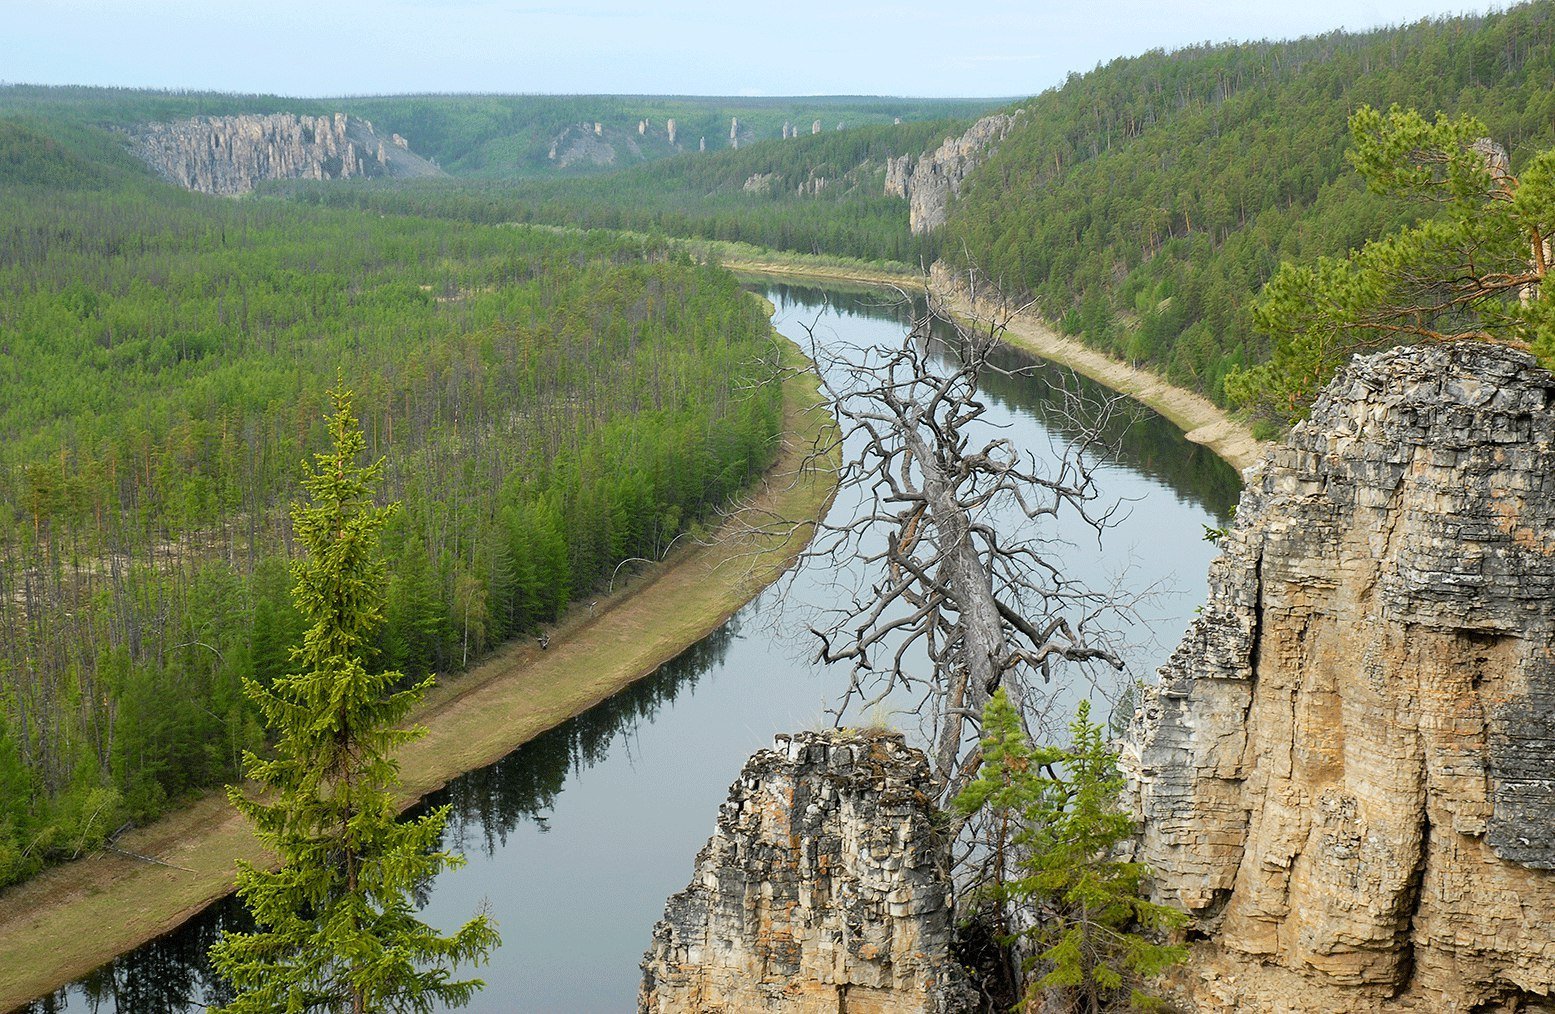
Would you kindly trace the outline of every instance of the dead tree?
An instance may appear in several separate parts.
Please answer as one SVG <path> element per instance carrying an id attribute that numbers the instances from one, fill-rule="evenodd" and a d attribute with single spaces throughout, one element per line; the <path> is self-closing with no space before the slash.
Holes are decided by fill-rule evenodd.
<path id="1" fill-rule="evenodd" d="M 1050 680 L 1056 663 L 1099 661 L 1121 670 L 1123 662 L 1094 633 L 1097 617 L 1112 610 L 1114 602 L 1071 581 L 1041 523 L 1071 510 L 1100 532 L 1116 508 L 1103 505 L 1093 477 L 1099 430 L 1112 403 L 1095 405 L 1084 436 L 1038 458 L 987 423 L 977 382 L 994 364 L 1008 316 L 971 326 L 956 322 L 932 298 L 899 345 L 869 350 L 829 349 L 810 327 L 810 354 L 839 425 L 812 457 L 823 461 L 841 452 L 840 488 L 857 490 L 863 501 L 855 516 L 821 522 L 805 556 L 806 562 L 837 568 L 853 559 L 864 563 L 867 575 L 849 594 L 851 602 L 828 612 L 812 625 L 822 662 L 850 664 L 850 683 L 839 712 L 851 705 L 867 708 L 902 690 L 913 694 L 928 725 L 934 769 L 949 797 L 975 766 L 975 735 L 983 707 L 1000 684 L 1022 708 L 1032 679 Z M 930 334 L 936 320 L 954 327 L 951 356 Z M 1009 528 L 1011 515 L 1024 522 Z"/>

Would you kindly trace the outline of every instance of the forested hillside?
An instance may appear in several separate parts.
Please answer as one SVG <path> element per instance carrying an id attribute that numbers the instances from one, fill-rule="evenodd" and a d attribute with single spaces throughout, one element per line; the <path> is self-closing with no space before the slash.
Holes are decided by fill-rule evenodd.
<path id="1" fill-rule="evenodd" d="M 762 142 L 744 148 L 684 155 L 608 175 L 498 183 L 273 183 L 268 190 L 308 203 L 484 222 L 517 221 L 592 228 L 606 228 L 744 242 L 780 250 L 916 264 L 933 259 L 934 236 L 910 236 L 906 202 L 884 196 L 885 161 L 894 156 L 919 153 L 966 127 L 963 121 L 934 121 L 857 128 Z"/>
<path id="2" fill-rule="evenodd" d="M 1017 300 L 1035 299 L 1039 312 L 1092 344 L 1224 402 L 1227 372 L 1268 358 L 1267 341 L 1254 328 L 1248 303 L 1281 262 L 1342 253 L 1399 227 L 1419 211 L 1367 191 L 1345 160 L 1348 113 L 1364 104 L 1478 115 L 1512 154 L 1513 172 L 1555 138 L 1555 4 L 1545 1 L 1490 15 L 1446 18 L 1362 34 L 1338 33 L 1293 41 L 1207 46 L 1118 60 L 1017 105 L 1027 110 L 1019 124 L 968 181 L 944 228 L 919 238 L 908 235 L 906 202 L 883 196 L 883 158 L 931 149 L 968 120 L 865 128 L 677 159 L 589 178 L 475 185 L 290 184 L 282 191 L 302 201 L 478 221 L 528 221 L 737 240 L 780 249 L 919 265 L 941 255 L 954 268 L 975 267 Z"/>
<path id="3" fill-rule="evenodd" d="M 1027 113 L 996 154 L 972 177 L 940 241 L 946 257 L 961 268 L 971 263 L 1018 298 L 1035 297 L 1042 312 L 1092 344 L 1163 371 L 1171 380 L 1224 399 L 1223 380 L 1230 367 L 1266 359 L 1267 347 L 1253 331 L 1247 303 L 1282 261 L 1341 253 L 1400 225 L 1414 210 L 1369 193 L 1345 160 L 1348 114 L 1362 104 L 1476 114 L 1511 152 L 1514 173 L 1531 154 L 1555 144 L 1555 4 L 1541 2 L 1486 16 L 1444 19 L 1359 35 L 1339 33 L 1291 42 L 1214 46 L 1116 61 L 1024 103 Z"/>
<path id="4" fill-rule="evenodd" d="M 0 127 L 0 607 L 0 885 L 51 859 L 82 853 L 117 828 L 199 788 L 235 778 L 241 750 L 258 745 L 259 724 L 239 680 L 283 674 L 299 630 L 290 599 L 288 502 L 296 495 L 301 460 L 323 442 L 324 391 L 338 376 L 352 389 L 372 455 L 386 456 L 386 497 L 405 503 L 384 541 L 389 560 L 388 621 L 373 664 L 417 674 L 455 670 L 497 641 L 549 620 L 627 557 L 651 555 L 750 481 L 771 459 L 782 406 L 770 377 L 777 351 L 761 309 L 726 275 L 657 244 L 187 195 L 102 155 L 97 136 L 3 120 Z"/>
<path id="5" fill-rule="evenodd" d="M 248 113 L 347 114 L 370 119 L 380 131 L 403 134 L 417 153 L 434 159 L 451 175 L 487 179 L 518 179 L 598 171 L 602 165 L 586 158 L 570 163 L 553 148 L 578 139 L 610 149 L 613 169 L 683 153 L 698 153 L 703 139 L 710 154 L 731 148 L 731 127 L 741 146 L 791 133 L 808 138 L 818 122 L 822 133 L 845 133 L 855 127 L 972 116 L 996 103 L 988 100 L 829 96 L 777 97 L 466 95 L 320 97 L 316 98 L 80 87 L 0 86 L 0 116 L 17 115 L 92 126 L 126 128 L 147 122 Z"/>

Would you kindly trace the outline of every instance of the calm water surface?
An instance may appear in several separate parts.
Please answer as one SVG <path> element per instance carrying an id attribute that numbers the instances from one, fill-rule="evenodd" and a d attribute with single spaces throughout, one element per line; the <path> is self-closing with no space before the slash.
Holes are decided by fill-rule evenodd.
<path id="1" fill-rule="evenodd" d="M 830 575 L 802 571 L 780 592 L 771 590 L 745 607 L 724 626 L 650 677 L 484 769 L 465 775 L 427 802 L 455 806 L 447 834 L 468 859 L 466 868 L 440 875 L 424 892 L 424 919 L 451 930 L 485 904 L 499 921 L 504 944 L 480 973 L 488 986 L 466 1010 L 485 1012 L 622 1012 L 634 1010 L 641 957 L 667 897 L 689 882 L 694 857 L 713 829 L 717 809 L 745 758 L 779 732 L 831 724 L 826 709 L 843 687 L 845 675 L 809 664 L 812 642 L 803 632 L 807 608 L 825 604 Z M 1100 469 L 1104 498 L 1122 503 L 1122 520 L 1098 546 L 1094 534 L 1072 520 L 1043 535 L 1061 540 L 1066 569 L 1099 588 L 1154 589 L 1123 645 L 1130 673 L 1076 679 L 1055 696 L 1062 721 L 1081 695 L 1110 700 L 1130 678 L 1147 678 L 1175 642 L 1202 596 L 1212 547 L 1202 539 L 1204 524 L 1221 524 L 1239 489 L 1236 473 L 1158 417 L 1143 411 L 1116 423 L 1121 447 Z M 229 899 L 169 935 L 118 959 L 56 995 L 35 1002 L 29 1011 L 194 1011 L 223 997 L 204 964 L 204 952 L 224 926 L 241 926 L 243 915 Z M 898 341 L 903 329 L 899 315 L 873 297 L 773 285 L 760 290 L 778 306 L 777 324 L 784 333 L 802 340 L 807 323 L 825 340 L 856 346 Z M 992 377 L 985 386 L 993 418 L 1017 442 L 1038 454 L 1073 432 L 1044 370 L 1035 377 Z M 883 717 L 911 729 L 909 717 L 850 716 L 852 725 Z"/>

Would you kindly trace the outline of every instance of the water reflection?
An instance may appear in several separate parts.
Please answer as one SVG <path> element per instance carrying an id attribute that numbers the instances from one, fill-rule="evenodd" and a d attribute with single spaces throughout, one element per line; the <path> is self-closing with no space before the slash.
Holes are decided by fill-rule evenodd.
<path id="1" fill-rule="evenodd" d="M 1188 441 L 1181 430 L 1160 414 L 1136 402 L 1124 400 L 1095 434 L 1109 449 L 1110 464 L 1155 480 L 1223 522 L 1236 502 L 1241 488 L 1239 473 L 1204 446 Z M 1078 439 L 1097 416 L 1075 411 L 1075 405 L 1098 405 L 1118 397 L 1109 389 L 1066 368 L 1033 357 L 1009 347 L 991 359 L 999 371 L 984 371 L 979 384 L 989 403 L 1027 416 L 1060 440 Z M 926 311 L 922 298 L 890 299 L 876 293 L 774 283 L 762 290 L 783 311 L 827 305 L 841 318 L 887 319 L 906 327 Z M 956 343 L 955 331 L 948 325 L 938 321 L 931 332 L 951 355 Z M 799 313 L 805 324 L 814 320 L 816 315 Z"/>
<path id="2" fill-rule="evenodd" d="M 521 746 L 492 765 L 466 774 L 426 798 L 419 809 L 452 804 L 444 845 L 464 853 L 478 852 L 490 856 L 508 844 L 508 835 L 527 819 L 546 829 L 546 815 L 555 809 L 557 799 L 570 779 L 607 760 L 613 747 L 627 747 L 641 723 L 651 723 L 660 710 L 683 693 L 693 692 L 704 675 L 725 660 L 731 643 L 737 638 L 741 619 L 737 616 L 661 668 L 579 716 Z"/>
<path id="3" fill-rule="evenodd" d="M 211 971 L 206 952 L 226 929 L 243 932 L 254 928 L 247 911 L 231 897 L 221 900 L 179 928 L 97 969 L 69 988 L 40 999 L 24 1009 L 29 1014 L 53 1014 L 64 1011 L 127 1012 L 185 1011 L 230 1001 L 232 992 Z"/>
<path id="4" fill-rule="evenodd" d="M 528 742 L 488 767 L 467 773 L 423 800 L 411 813 L 447 804 L 453 806 L 442 846 L 467 854 L 494 856 L 508 843 L 510 833 L 527 820 L 545 830 L 547 817 L 568 781 L 609 758 L 612 748 L 628 745 L 636 731 L 682 694 L 694 691 L 700 679 L 724 660 L 741 627 L 736 617 L 652 673 L 581 715 Z M 235 897 L 226 897 L 176 929 L 108 963 L 76 983 L 23 1009 L 29 1014 L 189 1011 L 230 1001 L 233 991 L 210 967 L 208 951 L 224 931 L 247 932 L 254 928 L 251 917 Z M 430 900 L 431 883 L 416 892 L 421 908 Z"/>
<path id="5" fill-rule="evenodd" d="M 454 806 L 446 844 L 470 858 L 467 867 L 440 875 L 424 899 L 423 919 L 452 931 L 485 902 L 499 921 L 504 945 L 479 973 L 489 984 L 468 1009 L 477 1012 L 607 1012 L 633 1009 L 639 960 L 667 896 L 685 886 L 695 853 L 705 841 L 730 782 L 752 750 L 770 744 L 773 732 L 817 727 L 840 690 L 841 674 L 817 669 L 804 658 L 814 649 L 803 634 L 773 632 L 767 621 L 775 612 L 771 594 L 748 605 L 728 624 L 646 679 L 486 768 L 463 776 L 425 802 Z M 1192 607 L 1201 600 L 1211 548 L 1201 540 L 1202 524 L 1223 520 L 1237 493 L 1237 474 L 1151 412 L 1117 426 L 1117 455 L 1103 466 L 1106 494 L 1136 504 L 1135 514 L 1109 536 L 1105 551 L 1067 532 L 1066 570 L 1102 587 L 1127 565 L 1137 567 L 1136 587 L 1171 579 L 1185 592 L 1139 625 L 1147 640 L 1175 642 Z M 29 1011 L 188 1011 L 223 999 L 204 956 L 219 932 L 245 916 L 229 901 L 56 995 L 31 1005 Z M 780 308 L 779 327 L 801 340 L 800 323 L 813 323 L 849 342 L 891 341 L 911 310 L 883 305 L 878 297 L 783 285 L 761 290 Z M 1029 448 L 1068 439 L 1075 433 L 1055 390 L 1058 372 L 1045 369 L 1026 377 L 989 376 L 985 390 L 999 420 Z M 836 573 L 796 577 L 787 593 L 802 600 L 835 590 Z M 1159 643 L 1139 648 L 1131 675 L 1146 676 L 1166 653 Z M 1076 681 L 1057 706 L 1065 716 L 1091 688 Z"/>

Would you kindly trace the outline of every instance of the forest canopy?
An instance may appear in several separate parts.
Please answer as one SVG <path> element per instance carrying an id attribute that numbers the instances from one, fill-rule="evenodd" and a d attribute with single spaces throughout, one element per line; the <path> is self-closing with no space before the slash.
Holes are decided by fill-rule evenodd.
<path id="1" fill-rule="evenodd" d="M 416 676 L 458 669 L 497 642 L 551 620 L 626 557 L 658 555 L 679 532 L 718 509 L 771 461 L 781 414 L 770 322 L 731 276 L 659 243 L 211 198 L 175 191 L 128 169 L 105 171 L 82 139 L 9 121 L 0 130 L 0 154 L 37 170 L 0 184 L 0 788 L 0 884 L 93 847 L 122 824 L 238 774 L 241 751 L 260 745 L 260 724 L 240 681 L 281 676 L 301 627 L 286 579 L 293 538 L 286 510 L 303 456 L 322 445 L 326 384 L 341 370 L 372 455 L 385 457 L 383 498 L 407 504 L 382 534 L 389 571 L 385 626 L 369 664 Z"/>

